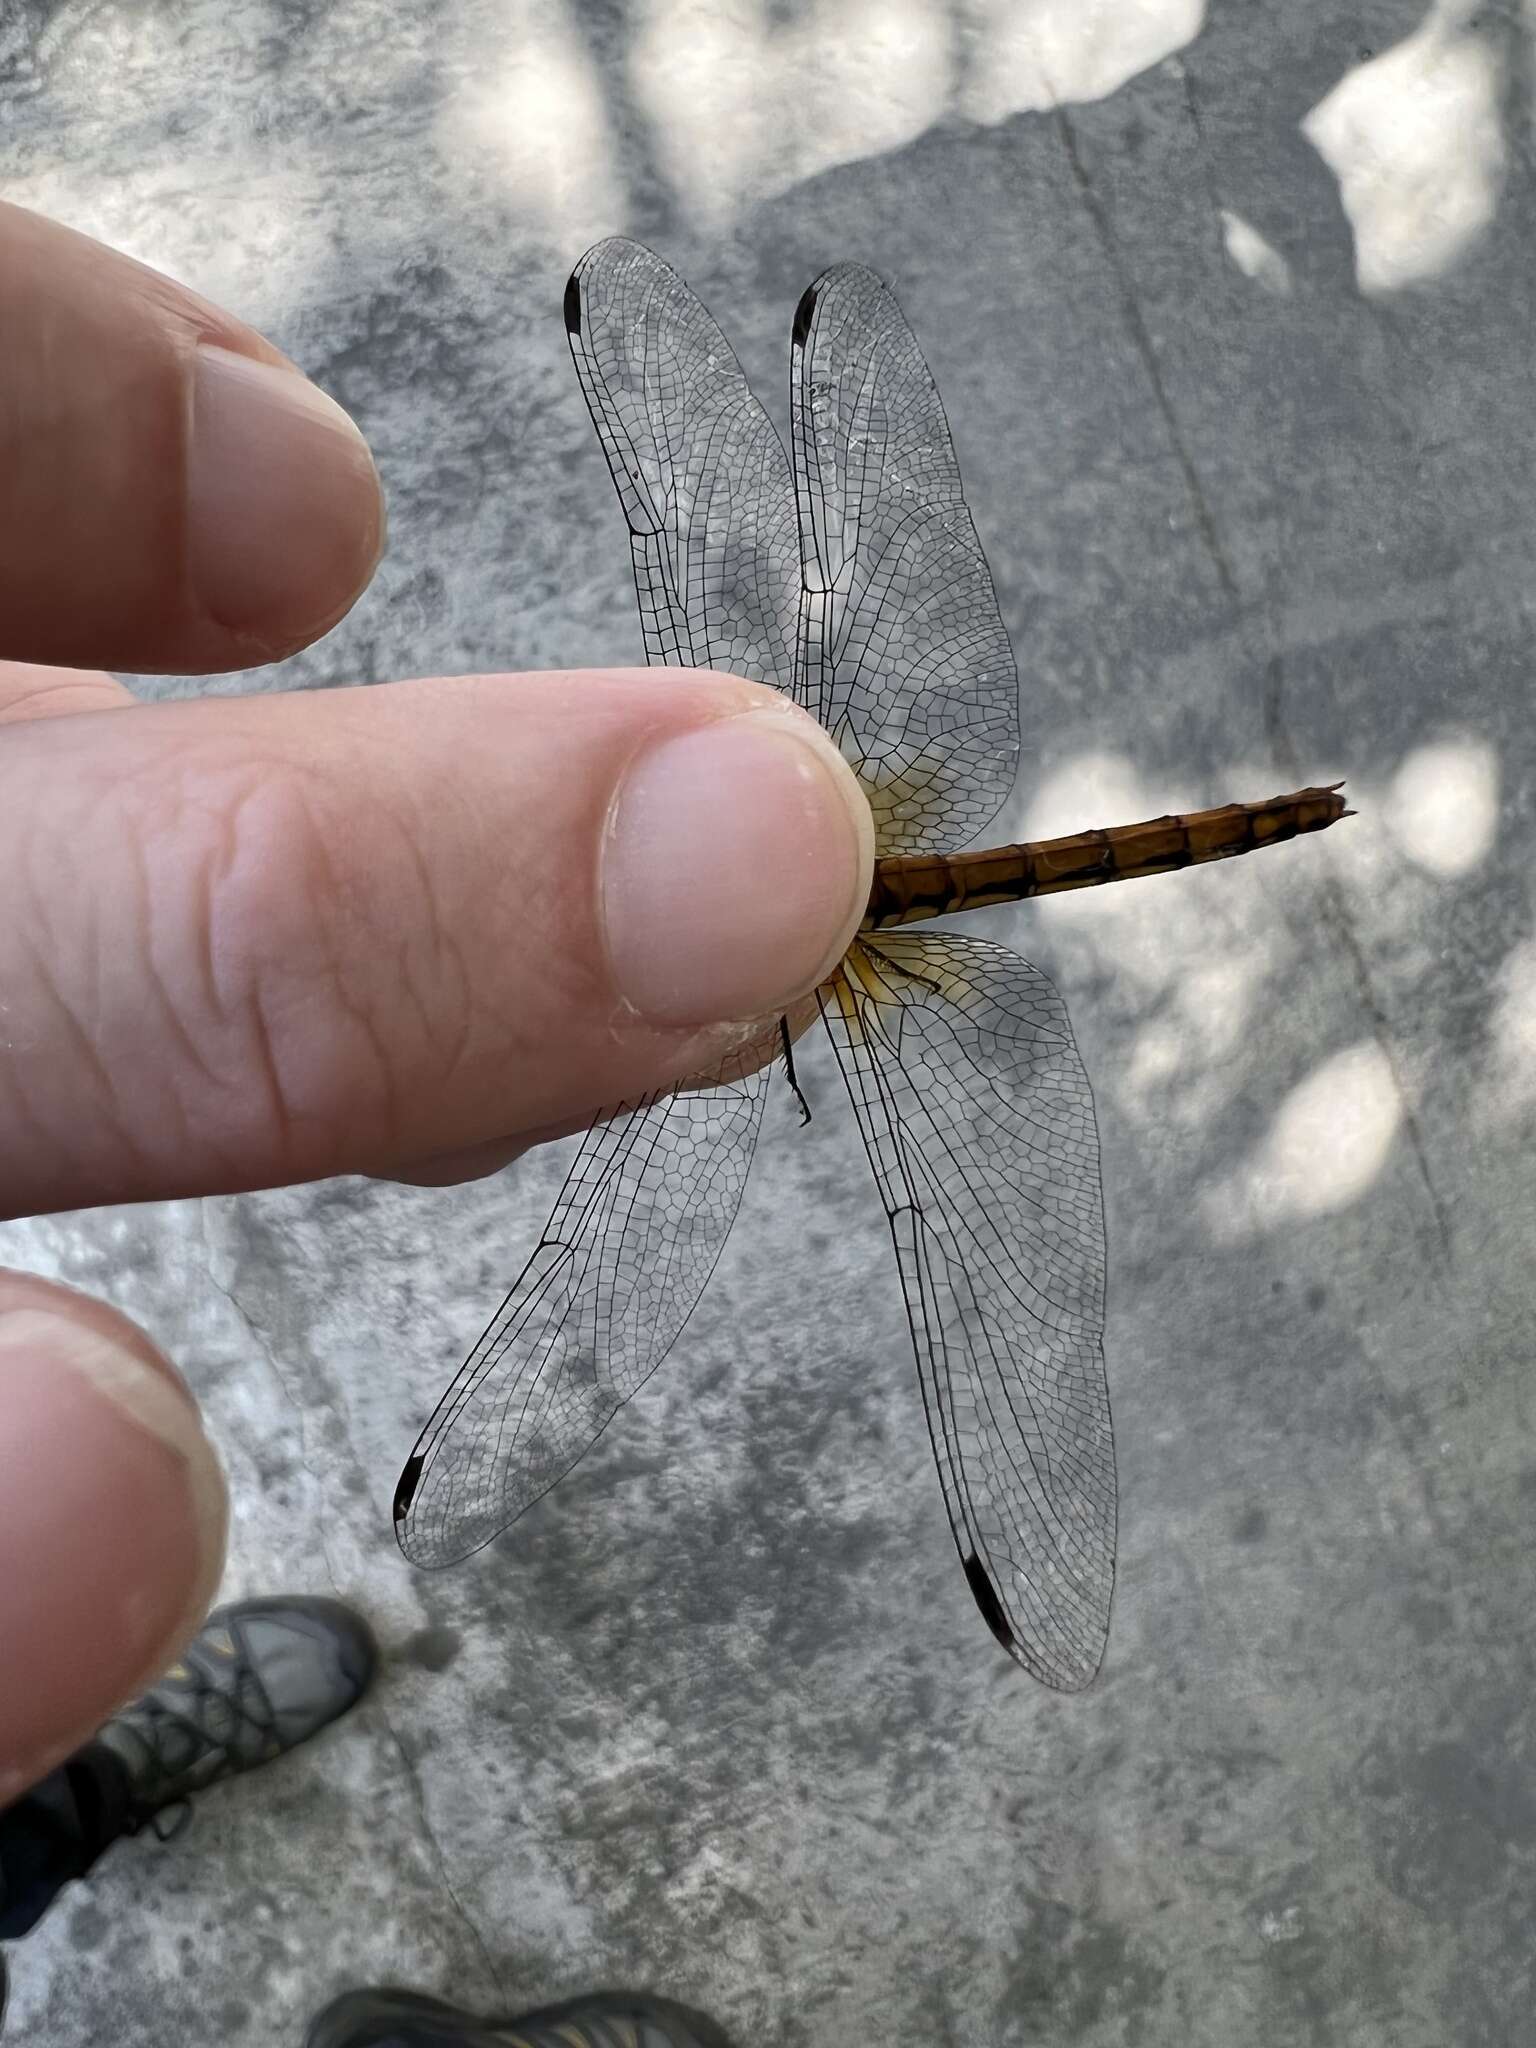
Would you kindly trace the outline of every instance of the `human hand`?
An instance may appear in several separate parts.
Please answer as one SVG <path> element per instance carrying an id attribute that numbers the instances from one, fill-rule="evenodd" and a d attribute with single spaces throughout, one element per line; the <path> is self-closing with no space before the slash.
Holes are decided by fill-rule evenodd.
<path id="1" fill-rule="evenodd" d="M 204 674 L 287 656 L 337 623 L 372 576 L 384 534 L 379 480 L 356 428 L 265 341 L 178 286 L 38 216 L 0 205 L 0 362 L 0 809 L 0 1216 L 245 1189 L 349 1172 L 433 1181 L 472 1177 L 611 1105 L 716 1065 L 750 1020 L 777 1016 L 830 972 L 863 915 L 873 858 L 870 816 L 853 778 L 820 728 L 764 686 L 693 671 L 600 671 L 413 681 L 364 689 L 140 705 L 100 668 Z M 162 1669 L 200 1623 L 221 1575 L 225 1508 L 222 1478 L 185 1386 L 146 1336 L 111 1309 L 34 1277 L 0 1272 L 0 1660 L 20 1681 L 0 1687 L 0 1804 L 41 1775 Z"/>

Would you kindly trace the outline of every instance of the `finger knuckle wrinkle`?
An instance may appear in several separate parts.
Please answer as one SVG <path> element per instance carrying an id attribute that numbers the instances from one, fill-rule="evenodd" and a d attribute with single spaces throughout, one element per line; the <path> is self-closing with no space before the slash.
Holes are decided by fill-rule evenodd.
<path id="1" fill-rule="evenodd" d="M 372 1077 L 374 1033 L 354 1000 L 346 933 L 355 891 L 336 849 L 344 822 L 325 780 L 286 763 L 267 767 L 251 764 L 230 778 L 209 809 L 203 862 L 202 973 L 210 1003 L 237 1045 L 242 1074 L 280 1150 L 293 1156 L 297 1170 L 313 1171 L 313 1154 L 325 1154 L 347 1120 L 347 1106 Z"/>

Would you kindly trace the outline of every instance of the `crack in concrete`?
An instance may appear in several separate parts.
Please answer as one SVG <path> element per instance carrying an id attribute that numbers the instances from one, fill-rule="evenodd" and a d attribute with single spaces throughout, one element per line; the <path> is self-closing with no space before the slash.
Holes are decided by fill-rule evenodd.
<path id="1" fill-rule="evenodd" d="M 1215 248 L 1226 266 L 1226 234 L 1221 197 L 1217 184 L 1192 75 L 1187 64 L 1178 58 L 1171 58 L 1168 65 L 1182 85 L 1185 110 L 1195 138 L 1197 155 L 1211 213 Z"/>
<path id="2" fill-rule="evenodd" d="M 1241 596 L 1233 568 L 1221 541 L 1219 530 L 1171 400 L 1130 273 L 1107 212 L 1089 176 L 1078 147 L 1076 133 L 1064 106 L 1058 102 L 1053 109 L 1079 199 L 1093 226 L 1115 280 L 1121 304 L 1122 319 L 1145 372 L 1181 473 L 1199 532 L 1224 594 L 1236 609 L 1241 609 Z"/>
<path id="3" fill-rule="evenodd" d="M 1278 762 L 1297 784 L 1302 780 L 1301 767 L 1284 719 L 1284 659 L 1282 638 L 1272 617 L 1264 615 L 1262 638 L 1247 606 L 1163 377 L 1132 279 L 1107 211 L 1088 174 L 1070 118 L 1059 102 L 1054 111 L 1080 201 L 1092 224 L 1117 283 L 1125 326 L 1144 369 L 1192 504 L 1200 533 L 1232 611 L 1237 630 L 1265 674 L 1263 716 L 1267 737 Z M 1408 1084 L 1394 1049 L 1388 1015 L 1375 990 L 1365 950 L 1338 882 L 1324 873 L 1319 886 L 1320 918 L 1348 963 L 1355 993 L 1396 1095 L 1406 1140 L 1430 1210 L 1446 1267 L 1454 1260 L 1449 1216 L 1431 1171 L 1428 1149 Z M 1423 1467 L 1403 1426 L 1394 1426 L 1403 1455 L 1417 1477 L 1425 1513 L 1435 1530 L 1441 1528 L 1430 1475 Z M 1181 65 L 1187 109 L 1203 152 L 1204 135 L 1187 72 Z M 1207 169 L 1207 190 L 1216 195 Z"/>
<path id="4" fill-rule="evenodd" d="M 208 1236 L 205 1212 L 200 1209 L 197 1216 L 204 1249 L 205 1272 L 211 1285 L 225 1299 L 265 1363 L 284 1403 L 292 1411 L 297 1425 L 300 1461 L 313 1486 L 321 1554 L 328 1579 L 337 1598 L 346 1601 L 331 1555 L 326 1514 L 326 1487 L 309 1454 L 306 1412 L 278 1363 L 275 1348 L 244 1304 L 214 1271 L 214 1251 Z M 481 1958 L 499 2004 L 507 2004 L 505 1989 L 483 1934 L 453 1885 L 444 1852 L 432 1826 L 420 1775 L 404 1741 L 378 1692 L 370 1704 L 387 1732 L 409 1785 L 416 1827 L 441 1888 L 453 1912 L 468 1933 Z"/>
<path id="5" fill-rule="evenodd" d="M 1201 534 L 1223 589 L 1246 636 L 1246 609 L 1234 568 L 1222 544 L 1216 520 L 1172 404 L 1129 273 L 1107 212 L 1091 182 L 1064 106 L 1054 110 L 1076 186 L 1116 278 L 1126 326 L 1145 370 L 1193 505 Z M 1349 961 L 1357 996 L 1397 1094 L 1405 1135 L 1431 1212 L 1444 1258 L 1452 1259 L 1452 1240 L 1447 1212 L 1434 1180 L 1422 1128 L 1393 1045 L 1388 1017 L 1374 989 L 1365 953 L 1337 883 L 1325 875 L 1320 888 L 1323 921 Z M 1279 637 L 1271 624 L 1265 636 L 1269 646 L 1255 649 L 1265 660 L 1264 718 L 1270 745 L 1293 779 L 1300 782 L 1301 769 L 1283 718 L 1283 658 Z M 1198 137 L 1203 136 L 1185 73 L 1186 102 Z"/>
<path id="6" fill-rule="evenodd" d="M 479 1925 L 460 1897 L 449 1874 L 446 1857 L 432 1825 L 424 1785 L 407 1745 L 381 1700 L 376 1709 L 392 1741 L 410 1788 L 413 1808 L 419 1834 L 426 1845 L 442 1889 L 477 1950 L 494 1991 L 498 2007 L 504 2011 L 508 2008 L 508 1996 L 498 1969 Z"/>
<path id="7" fill-rule="evenodd" d="M 220 1279 L 214 1269 L 214 1251 L 208 1236 L 205 1212 L 200 1207 L 198 1217 L 205 1257 L 205 1270 L 211 1285 L 227 1301 L 248 1337 L 266 1365 L 282 1400 L 295 1417 L 300 1461 L 313 1489 L 321 1556 L 329 1582 L 338 1599 L 344 1597 L 331 1554 L 328 1525 L 326 1487 L 310 1456 L 306 1411 L 295 1395 L 278 1363 L 272 1344 L 235 1292 Z"/>
<path id="8" fill-rule="evenodd" d="M 1365 952 L 1336 879 L 1324 872 L 1319 885 L 1322 919 L 1349 961 L 1357 995 L 1375 1043 L 1385 1063 L 1398 1101 L 1402 1124 L 1434 1221 L 1446 1265 L 1453 1261 L 1453 1243 L 1448 1214 L 1431 1170 L 1428 1148 L 1410 1090 L 1394 1048 L 1389 1019 L 1375 991 Z M 1302 772 L 1283 715 L 1284 658 L 1273 630 L 1264 693 L 1264 720 L 1271 747 L 1289 775 L 1299 781 Z"/>

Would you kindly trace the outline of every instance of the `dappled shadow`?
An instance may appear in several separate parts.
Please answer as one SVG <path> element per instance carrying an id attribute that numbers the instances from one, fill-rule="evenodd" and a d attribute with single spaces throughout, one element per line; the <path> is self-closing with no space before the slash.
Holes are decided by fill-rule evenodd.
<path id="1" fill-rule="evenodd" d="M 1412 1774 L 1382 1791 L 1356 1767 L 1387 1728 L 1392 1755 L 1455 1738 L 1469 1692 L 1526 1710 L 1531 1696 L 1531 1225 L 1536 1124 L 1536 723 L 1531 714 L 1532 285 L 1527 25 L 1508 8 L 1483 17 L 1508 162 L 1493 219 L 1362 295 L 1347 157 L 1335 172 L 1302 124 L 1425 26 L 1427 0 L 1126 9 L 1157 35 L 1115 44 L 1108 7 L 847 8 L 817 83 L 806 30 L 833 9 L 746 9 L 741 74 L 709 126 L 666 72 L 691 19 L 672 8 L 351 0 L 334 5 L 49 8 L 47 47 L 12 78 L 10 192 L 158 262 L 265 327 L 363 420 L 391 492 L 392 549 L 374 591 L 319 649 L 239 688 L 632 658 L 640 651 L 624 530 L 573 379 L 558 305 L 569 263 L 595 233 L 641 231 L 699 287 L 779 412 L 794 297 L 825 260 L 857 255 L 888 274 L 935 365 L 1023 674 L 1027 763 L 1009 831 L 1048 833 L 1280 789 L 1279 734 L 1311 778 L 1345 774 L 1359 817 L 1300 847 L 998 916 L 995 929 L 1058 980 L 1097 1091 L 1111 1229 L 1109 1366 L 1123 1462 L 1122 1589 L 1101 1685 L 1071 1705 L 1027 1697 L 957 1591 L 878 1206 L 829 1067 L 806 1052 L 812 1129 L 772 1115 L 737 1238 L 685 1344 L 611 1442 L 482 1565 L 426 1582 L 397 1565 L 386 1496 L 416 1422 L 542 1224 L 563 1161 L 535 1156 L 495 1183 L 429 1194 L 342 1184 L 227 1202 L 10 1225 L 7 1256 L 111 1296 L 154 1328 L 202 1393 L 234 1479 L 239 1584 L 359 1588 L 392 1644 L 452 1628 L 465 1646 L 448 1670 L 395 1659 L 383 1702 L 276 1788 L 262 1775 L 211 1802 L 163 1889 L 127 1848 L 95 1879 L 122 2048 L 147 2048 L 212 2009 L 231 2048 L 298 2033 L 345 1969 L 493 1999 L 474 1928 L 517 1990 L 629 1973 L 674 1977 L 764 2045 L 901 2037 L 920 1981 L 957 2041 L 1133 2034 L 1275 2048 L 1350 2023 L 1344 1959 L 1372 1942 L 1369 2029 L 1456 2034 L 1458 1965 L 1414 1916 L 1443 1878 L 1368 1850 L 1384 1809 L 1410 1840 L 1425 1798 Z M 105 2011 L 61 1915 L 28 1944 L 18 2023 L 85 2039 Z M 1517 2039 L 1529 2006 L 1515 1965 L 1477 1992 Z M 258 2010 L 219 2006 L 233 1974 L 269 1985 Z M 1433 197 L 1437 171 L 1413 154 L 1388 180 Z M 303 63 L 262 58 L 301 17 Z M 1477 1841 L 1452 1800 L 1436 1842 Z"/>
<path id="2" fill-rule="evenodd" d="M 1186 56 L 1192 105 L 1222 152 L 1222 105 L 1239 67 L 1250 67 L 1269 84 L 1261 123 L 1228 140 L 1262 186 L 1286 188 L 1284 214 L 1265 225 L 1270 206 L 1233 206 L 1235 260 L 1265 244 L 1283 267 L 1315 275 L 1344 250 L 1363 290 L 1385 292 L 1439 275 L 1486 233 L 1500 199 L 1506 155 L 1504 128 L 1524 118 L 1508 80 L 1528 69 L 1528 38 L 1501 15 L 1488 20 L 1464 0 L 1408 0 L 1361 23 L 1319 19 L 1315 9 L 1258 9 L 1239 0 L 1160 0 L 1116 11 L 1071 0 L 816 0 L 781 15 L 764 8 L 708 9 L 691 0 L 653 0 L 632 11 L 523 5 L 508 15 L 496 50 L 461 70 L 439 122 L 440 145 L 502 180 L 529 218 L 569 242 L 627 223 L 649 184 L 694 231 L 726 233 L 754 206 L 837 167 L 899 151 L 941 124 L 996 125 L 1022 115 L 1105 100 L 1139 74 Z M 1248 181 L 1230 164 L 1233 194 Z"/>

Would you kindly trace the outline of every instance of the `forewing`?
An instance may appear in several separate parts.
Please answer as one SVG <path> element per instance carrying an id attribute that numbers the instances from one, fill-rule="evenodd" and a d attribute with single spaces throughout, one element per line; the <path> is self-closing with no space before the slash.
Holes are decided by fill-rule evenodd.
<path id="1" fill-rule="evenodd" d="M 788 689 L 792 680 L 799 580 L 794 486 L 783 447 L 718 326 L 681 278 L 646 247 L 617 237 L 598 244 L 580 260 L 566 290 L 565 317 L 575 366 L 627 520 L 648 660 L 653 664 L 714 667 Z"/>
<path id="2" fill-rule="evenodd" d="M 451 1565 L 490 1541 L 568 1472 L 664 1358 L 700 1297 L 733 1222 L 749 1168 L 768 1076 L 763 1071 L 709 1090 L 641 1103 L 588 1132 L 537 1249 L 423 1432 L 398 1484 L 393 1513 L 400 1546 L 412 1563 Z"/>
<path id="3" fill-rule="evenodd" d="M 1103 1657 L 1113 1588 L 1116 1515 L 1114 1451 L 1102 1352 L 1105 1252 L 1096 1126 L 1089 1084 L 1061 1000 L 1047 978 L 1006 947 L 946 933 L 889 933 L 855 947 L 821 1002 L 891 1225 L 930 1429 L 952 1530 L 976 1601 L 1003 1646 L 1045 1684 L 1072 1691 L 1090 1682 Z"/>
<path id="4" fill-rule="evenodd" d="M 394 1521 L 405 1555 L 423 1565 L 448 1565 L 487 1543 L 566 1473 L 664 1358 L 699 1298 L 735 1218 L 757 1133 L 767 1078 L 763 1073 L 632 1107 L 589 1132 L 539 1247 L 422 1434 L 397 1487 Z M 587 252 L 566 287 L 565 317 L 573 358 L 630 529 L 633 565 L 649 662 L 717 668 L 786 688 L 791 683 L 799 582 L 794 490 L 786 455 L 717 326 L 680 278 L 646 248 L 612 239 Z"/>
<path id="5" fill-rule="evenodd" d="M 836 737 L 871 797 L 881 853 L 957 850 L 976 838 L 996 815 L 1015 779 L 1019 747 L 1017 675 L 990 574 L 963 492 L 947 421 L 931 373 L 892 295 L 876 275 L 859 266 L 841 265 L 825 272 L 801 299 L 790 352 L 793 450 L 802 575 L 795 693 Z"/>

